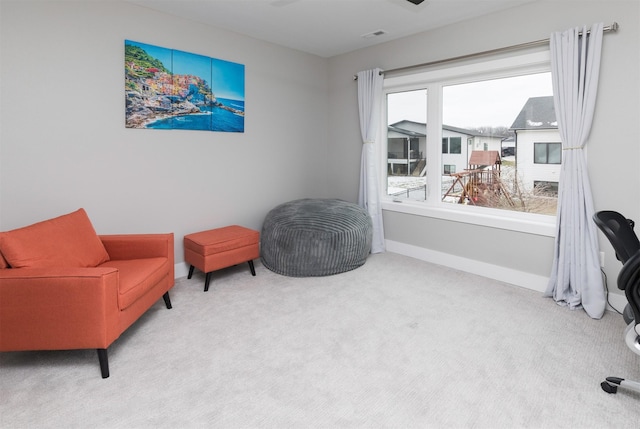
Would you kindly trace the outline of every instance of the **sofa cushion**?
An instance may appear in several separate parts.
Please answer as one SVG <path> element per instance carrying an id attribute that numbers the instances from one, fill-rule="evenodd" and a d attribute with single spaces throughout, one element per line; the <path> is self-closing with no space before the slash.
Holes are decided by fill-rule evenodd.
<path id="1" fill-rule="evenodd" d="M 149 258 L 126 260 L 112 260 L 104 263 L 100 267 L 108 267 L 118 269 L 119 275 L 118 300 L 118 305 L 120 310 L 125 310 L 151 289 L 159 282 L 168 275 L 169 258 L 164 257 Z"/>
<path id="2" fill-rule="evenodd" d="M 84 209 L 82 208 L 74 212 L 17 229 L 0 233 L 0 251 L 10 266 L 14 268 L 76 267 L 94 267 L 109 260 L 109 256 L 94 229 Z"/>

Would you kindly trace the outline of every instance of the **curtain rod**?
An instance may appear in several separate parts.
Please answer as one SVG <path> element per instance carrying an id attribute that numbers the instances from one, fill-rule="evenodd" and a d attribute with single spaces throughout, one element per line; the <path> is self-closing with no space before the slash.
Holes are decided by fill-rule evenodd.
<path id="1" fill-rule="evenodd" d="M 452 62 L 494 54 L 538 46 L 550 43 L 550 38 L 518 44 L 485 51 L 448 58 L 415 65 L 407 66 L 388 70 L 379 72 L 381 74 L 399 72 L 413 69 L 420 68 Z M 619 28 L 619 24 L 615 22 L 610 25 L 603 27 L 603 32 L 616 32 Z M 353 79 L 357 81 L 357 75 L 354 75 Z M 581 31 L 578 35 L 582 36 Z M 590 34 L 589 30 L 586 35 Z"/>

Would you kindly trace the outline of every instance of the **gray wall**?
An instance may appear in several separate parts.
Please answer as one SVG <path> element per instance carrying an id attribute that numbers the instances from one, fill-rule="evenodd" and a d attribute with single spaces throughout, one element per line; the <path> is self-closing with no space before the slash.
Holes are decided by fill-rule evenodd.
<path id="1" fill-rule="evenodd" d="M 188 232 L 234 223 L 259 229 L 266 213 L 280 202 L 303 197 L 336 197 L 355 202 L 357 195 L 361 146 L 354 72 L 375 67 L 390 69 L 549 37 L 550 32 L 599 21 L 620 23 L 619 33 L 605 35 L 597 112 L 587 153 L 596 209 L 616 209 L 640 221 L 640 205 L 635 194 L 640 187 L 639 161 L 640 109 L 640 4 L 636 1 L 593 1 L 545 0 L 333 58 L 324 59 L 120 2 L 2 1 L 0 5 L 0 119 L 0 230 L 6 230 L 85 207 L 99 233 L 172 232 L 176 233 L 176 262 L 183 261 L 181 237 Z M 246 64 L 246 128 L 243 134 L 184 131 L 133 130 L 124 128 L 123 61 L 125 38 Z M 385 211 L 386 239 L 423 249 L 548 277 L 552 256 L 553 238 Z M 608 244 L 603 241 L 611 289 L 619 266 Z"/>
<path id="2" fill-rule="evenodd" d="M 596 210 L 614 209 L 640 221 L 640 206 L 636 195 L 640 186 L 639 162 L 640 158 L 640 82 L 640 2 L 607 0 L 597 1 L 579 1 L 557 0 L 536 2 L 355 52 L 331 58 L 329 67 L 330 93 L 330 118 L 329 153 L 346 153 L 349 157 L 330 163 L 329 188 L 338 190 L 341 198 L 352 199 L 357 195 L 356 171 L 351 166 L 358 162 L 360 135 L 357 108 L 352 102 L 357 96 L 357 86 L 352 77 L 357 71 L 378 67 L 386 70 L 547 38 L 551 32 L 598 22 L 608 25 L 616 20 L 620 25 L 619 32 L 606 34 L 604 38 L 598 102 L 587 154 Z M 549 277 L 553 253 L 553 238 L 453 222 L 401 213 L 384 211 L 385 239 L 498 267 L 512 268 L 538 276 Z M 620 266 L 606 240 L 600 235 L 602 247 L 606 254 L 605 269 L 608 275 L 610 287 L 616 294 L 615 279 Z"/>
<path id="3" fill-rule="evenodd" d="M 327 60 L 120 2 L 41 1 L 1 1 L 1 53 L 0 230 L 10 229 L 85 207 L 98 233 L 175 232 L 176 241 L 176 262 L 183 260 L 182 236 L 187 233 L 235 223 L 259 229 L 267 212 L 279 203 L 302 197 L 324 197 L 327 192 L 327 163 L 328 97 Z M 133 40 L 241 63 L 246 66 L 246 117 L 244 133 L 126 129 L 124 125 L 124 39 Z"/>

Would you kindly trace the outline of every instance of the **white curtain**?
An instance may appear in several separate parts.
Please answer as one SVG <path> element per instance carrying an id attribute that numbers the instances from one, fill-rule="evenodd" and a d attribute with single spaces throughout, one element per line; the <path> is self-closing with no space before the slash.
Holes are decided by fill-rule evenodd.
<path id="1" fill-rule="evenodd" d="M 382 213 L 378 188 L 379 181 L 378 170 L 378 132 L 380 125 L 383 78 L 381 69 L 378 68 L 357 73 L 358 93 L 358 99 L 361 133 L 363 142 L 361 158 L 361 166 L 358 204 L 367 210 L 373 220 L 373 236 L 371 253 L 380 253 L 385 251 L 385 246 Z"/>
<path id="2" fill-rule="evenodd" d="M 591 128 L 595 105 L 598 82 L 603 32 L 603 24 L 593 24 L 589 37 L 587 26 L 551 34 L 550 43 L 554 102 L 563 151 L 559 189 L 555 246 L 552 270 L 546 293 L 558 303 L 573 309 L 582 307 L 590 317 L 600 319 L 606 309 L 606 298 L 599 263 L 599 252 L 596 226 L 592 219 L 594 210 L 584 151 Z"/>

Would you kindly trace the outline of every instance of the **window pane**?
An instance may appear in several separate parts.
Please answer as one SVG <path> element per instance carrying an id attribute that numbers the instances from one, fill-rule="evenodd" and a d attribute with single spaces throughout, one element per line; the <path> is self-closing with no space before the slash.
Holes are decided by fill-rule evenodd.
<path id="1" fill-rule="evenodd" d="M 550 182 L 559 176 L 561 149 L 554 144 L 535 145 L 542 141 L 560 141 L 553 105 L 551 75 L 547 72 L 443 86 L 442 115 L 442 136 L 448 138 L 449 143 L 448 152 L 442 151 L 442 165 L 456 165 L 455 174 L 443 172 L 441 187 L 442 191 L 442 201 L 454 204 L 464 204 L 510 210 L 549 214 L 555 214 L 557 199 L 549 197 L 549 191 L 543 197 L 536 191 L 535 182 Z"/>
<path id="2" fill-rule="evenodd" d="M 548 146 L 548 163 L 551 164 L 559 164 L 561 163 L 562 153 L 561 144 L 559 143 L 549 143 Z"/>
<path id="3" fill-rule="evenodd" d="M 541 164 L 546 164 L 547 162 L 547 144 L 545 143 L 535 143 L 534 146 L 534 163 Z"/>
<path id="4" fill-rule="evenodd" d="M 399 199 L 408 199 L 424 201 L 426 196 L 426 121 L 427 93 L 425 89 L 393 93 L 387 94 L 387 194 Z"/>
<path id="5" fill-rule="evenodd" d="M 454 154 L 461 154 L 462 152 L 461 148 L 462 146 L 462 141 L 461 137 L 452 137 L 448 140 L 450 140 L 450 148 L 449 153 Z"/>

